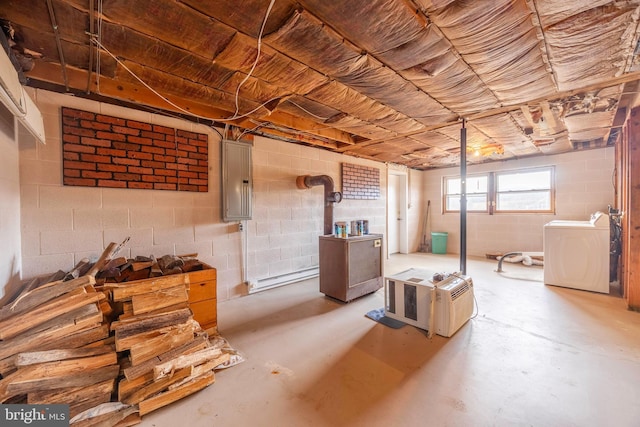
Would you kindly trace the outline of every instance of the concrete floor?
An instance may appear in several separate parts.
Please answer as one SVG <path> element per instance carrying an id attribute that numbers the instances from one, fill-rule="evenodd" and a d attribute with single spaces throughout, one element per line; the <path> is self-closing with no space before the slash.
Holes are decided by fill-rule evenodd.
<path id="1" fill-rule="evenodd" d="M 468 259 L 466 272 L 473 277 L 479 313 L 449 339 L 435 335 L 429 340 L 423 331 L 408 325 L 394 330 L 364 317 L 367 311 L 383 307 L 384 298 L 382 290 L 344 305 L 319 294 L 317 278 L 219 304 L 219 328 L 222 335 L 247 358 L 245 362 L 217 373 L 215 385 L 144 417 L 143 427 L 282 426 L 640 426 L 640 313 L 628 311 L 620 297 L 543 285 L 542 268 L 505 263 L 503 273 L 495 273 L 497 262 L 484 259 Z M 385 264 L 385 276 L 414 266 L 449 273 L 460 268 L 457 256 L 425 254 L 394 255 Z"/>

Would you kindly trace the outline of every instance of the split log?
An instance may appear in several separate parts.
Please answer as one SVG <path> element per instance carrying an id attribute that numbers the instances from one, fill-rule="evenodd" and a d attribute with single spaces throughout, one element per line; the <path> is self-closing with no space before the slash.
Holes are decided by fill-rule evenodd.
<path id="1" fill-rule="evenodd" d="M 124 257 L 117 257 L 112 259 L 107 263 L 106 264 L 103 269 L 107 270 L 109 269 L 116 268 L 120 269 L 120 268 L 128 263 L 128 260 Z"/>
<path id="2" fill-rule="evenodd" d="M 156 337 L 143 342 L 136 343 L 130 347 L 130 357 L 132 365 L 135 366 L 145 361 L 179 347 L 193 340 L 195 330 L 199 327 L 198 323 L 193 320 L 184 324 L 175 326 L 165 334 Z"/>
<path id="3" fill-rule="evenodd" d="M 143 294 L 133 295 L 131 300 L 133 305 L 133 313 L 136 315 L 152 312 L 156 310 L 182 303 L 188 303 L 188 293 L 186 284 L 181 284 L 181 285 L 152 292 Z"/>
<path id="4" fill-rule="evenodd" d="M 119 394 L 120 401 L 127 404 L 136 404 L 155 395 L 167 389 L 172 385 L 182 381 L 192 376 L 193 369 L 191 367 L 187 367 L 176 372 L 171 377 L 167 377 L 157 381 L 153 381 L 143 384 L 136 390 L 126 395 Z"/>
<path id="5" fill-rule="evenodd" d="M 27 292 L 23 293 L 15 300 L 10 304 L 5 306 L 0 309 L 0 321 L 32 309 L 55 298 L 82 287 L 95 284 L 95 278 L 88 276 L 82 276 L 82 277 L 64 282 L 60 280 L 54 282 L 50 282 Z"/>
<path id="6" fill-rule="evenodd" d="M 131 300 L 134 295 L 138 295 L 155 292 L 161 290 L 175 287 L 181 285 L 188 286 L 189 282 L 189 278 L 188 275 L 175 275 L 173 276 L 168 276 L 155 279 L 147 280 L 137 283 L 133 282 L 129 283 L 108 283 L 103 286 L 111 292 L 113 301 L 120 301 Z"/>
<path id="7" fill-rule="evenodd" d="M 134 281 L 148 279 L 150 275 L 150 268 L 144 269 L 137 271 L 133 271 L 130 267 L 129 269 L 121 271 L 121 275 L 116 278 L 116 282 L 121 283 L 125 283 L 130 281 Z"/>
<path id="8" fill-rule="evenodd" d="M 112 241 L 105 249 L 101 255 L 87 273 L 87 275 L 96 277 L 95 276 L 114 255 L 118 249 L 118 244 Z"/>
<path id="9" fill-rule="evenodd" d="M 127 380 L 131 381 L 150 372 L 153 373 L 154 367 L 159 364 L 169 361 L 178 357 L 181 355 L 187 355 L 205 349 L 209 344 L 207 338 L 203 336 L 199 336 L 184 345 L 157 356 L 139 365 L 123 369 L 123 372 Z"/>
<path id="10" fill-rule="evenodd" d="M 87 275 L 94 276 L 105 266 L 105 264 L 115 257 L 115 256 L 130 239 L 128 236 L 122 243 L 118 244 L 112 241 L 103 252 L 96 262 L 87 273 Z"/>
<path id="11" fill-rule="evenodd" d="M 60 270 L 53 274 L 36 277 L 28 281 L 23 281 L 17 286 L 9 288 L 5 287 L 5 295 L 0 300 L 0 307 L 7 305 L 15 300 L 23 294 L 32 290 L 46 283 L 62 280 L 66 273 Z"/>
<path id="12" fill-rule="evenodd" d="M 131 263 L 131 270 L 135 272 L 146 269 L 150 269 L 153 265 L 153 261 L 143 261 L 141 262 L 135 262 Z"/>
<path id="13" fill-rule="evenodd" d="M 172 372 L 189 366 L 193 366 L 201 364 L 211 360 L 221 359 L 221 360 L 218 364 L 224 363 L 226 361 L 230 358 L 229 354 L 223 353 L 219 348 L 209 347 L 191 354 L 179 356 L 174 359 L 159 364 L 153 367 L 154 375 L 154 379 L 157 380 L 168 375 Z"/>
<path id="14" fill-rule="evenodd" d="M 103 316 L 96 304 L 83 306 L 64 315 L 53 319 L 33 329 L 8 340 L 0 342 L 0 360 L 22 352 L 29 351 L 35 349 L 42 349 L 46 346 L 51 345 L 56 345 L 74 337 L 79 337 L 82 332 L 96 328 L 101 329 L 97 332 L 101 334 L 104 328 L 100 328 L 103 320 Z M 93 331 L 89 333 L 97 333 Z"/>
<path id="15" fill-rule="evenodd" d="M 27 352 L 16 354 L 15 365 L 18 367 L 32 365 L 40 363 L 67 360 L 114 353 L 114 349 L 109 346 L 101 346 L 97 347 L 93 347 L 72 349 L 59 349 L 43 351 Z"/>
<path id="16" fill-rule="evenodd" d="M 186 259 L 182 268 L 183 272 L 185 273 L 195 271 L 199 271 L 205 269 L 205 264 L 202 262 L 196 259 Z"/>
<path id="17" fill-rule="evenodd" d="M 53 390 L 39 390 L 31 392 L 27 394 L 27 403 L 32 404 L 70 404 L 69 413 L 71 419 L 78 414 L 88 409 L 110 401 L 113 392 L 115 388 L 115 379 L 111 379 L 84 387 L 78 387 L 64 388 Z"/>
<path id="18" fill-rule="evenodd" d="M 86 386 L 110 379 L 115 379 L 120 371 L 117 362 L 117 356 L 115 352 L 105 354 L 88 357 L 67 360 L 41 363 L 24 367 L 0 380 L 0 402 L 5 401 L 8 397 L 45 389 L 51 389 Z"/>
<path id="19" fill-rule="evenodd" d="M 156 258 L 152 256 L 153 263 L 151 267 L 150 276 L 151 277 L 158 277 L 163 275 L 162 269 L 160 267 Z"/>
<path id="20" fill-rule="evenodd" d="M 75 265 L 73 269 L 68 272 L 65 276 L 63 280 L 66 281 L 78 278 L 86 274 L 86 273 L 90 268 L 90 260 L 87 258 L 83 258 Z"/>
<path id="21" fill-rule="evenodd" d="M 208 372 L 208 373 L 192 380 L 175 389 L 162 393 L 143 401 L 139 403 L 139 407 L 140 415 L 143 416 L 155 410 L 177 401 L 202 389 L 214 383 L 215 381 L 215 377 L 213 372 Z"/>
<path id="22" fill-rule="evenodd" d="M 37 326 L 75 309 L 91 304 L 97 304 L 104 296 L 101 294 L 84 292 L 70 295 L 76 291 L 72 291 L 67 295 L 63 295 L 57 298 L 51 300 L 26 313 L 20 314 L 0 321 L 0 339 L 3 340 L 14 337 Z"/>
<path id="23" fill-rule="evenodd" d="M 72 419 L 70 425 L 72 427 L 123 427 L 138 424 L 140 420 L 137 407 L 123 404 L 119 402 L 111 402 L 99 406 L 98 411 L 92 409 L 78 415 L 76 420 Z M 126 423 L 127 420 L 132 420 L 133 422 Z M 97 414 L 90 414 L 97 411 Z"/>
<path id="24" fill-rule="evenodd" d="M 164 336 L 168 334 L 178 332 L 181 325 L 185 324 L 190 321 L 194 322 L 190 316 L 179 322 L 172 322 L 162 327 L 145 330 L 138 333 L 132 333 L 125 331 L 116 331 L 115 340 L 117 351 L 123 351 L 131 348 L 137 344 L 143 344 L 151 340 L 160 336 Z M 193 328 L 194 333 L 200 329 L 197 323 Z"/>
<path id="25" fill-rule="evenodd" d="M 190 309 L 181 309 L 159 314 L 147 314 L 129 318 L 123 319 L 116 321 L 111 324 L 111 330 L 116 332 L 116 336 L 124 337 L 151 330 L 156 328 L 160 328 L 176 324 L 183 323 L 192 316 Z"/>
<path id="26" fill-rule="evenodd" d="M 158 265 L 165 275 L 169 274 L 168 271 L 176 268 L 180 268 L 184 265 L 184 261 L 180 258 L 174 255 L 163 255 L 158 261 Z"/>
<path id="27" fill-rule="evenodd" d="M 34 373 L 34 378 L 20 379 L 14 380 L 7 385 L 7 393 L 13 395 L 28 394 L 29 392 L 46 389 L 50 389 L 88 386 L 100 382 L 108 380 L 115 380 L 119 373 L 119 365 L 112 365 L 81 372 L 67 373 L 59 376 L 43 377 L 44 373 Z"/>

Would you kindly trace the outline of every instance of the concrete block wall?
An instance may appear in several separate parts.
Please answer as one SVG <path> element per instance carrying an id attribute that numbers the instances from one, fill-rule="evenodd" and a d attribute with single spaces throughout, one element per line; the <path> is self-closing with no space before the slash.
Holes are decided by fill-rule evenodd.
<path id="1" fill-rule="evenodd" d="M 20 144 L 20 175 L 22 275 L 26 278 L 55 271 L 69 269 L 84 257 L 96 259 L 110 242 L 122 242 L 125 238 L 131 237 L 120 255 L 128 257 L 171 254 L 198 253 L 199 259 L 218 268 L 221 284 L 220 299 L 228 298 L 226 282 L 236 280 L 237 273 L 230 268 L 235 263 L 228 258 L 234 256 L 220 249 L 240 240 L 238 233 L 228 233 L 229 226 L 220 221 L 219 135 L 208 127 L 181 120 L 41 90 L 33 91 L 33 98 L 43 115 L 47 140 L 45 144 Z M 209 192 L 189 192 L 158 190 L 63 186 L 61 107 L 68 107 L 108 116 L 118 117 L 182 131 L 206 134 L 209 141 L 208 163 L 209 167 Z"/>
<path id="2" fill-rule="evenodd" d="M 503 170 L 512 170 L 542 166 L 555 166 L 556 194 L 556 214 L 502 214 L 468 213 L 467 218 L 467 254 L 473 256 L 483 256 L 487 253 L 496 252 L 521 251 L 543 252 L 543 225 L 552 220 L 588 220 L 591 213 L 599 210 L 605 212 L 608 204 L 614 204 L 613 172 L 615 152 L 614 148 L 604 148 L 563 154 L 468 166 L 467 174 Z M 459 176 L 459 168 L 449 168 L 425 172 L 423 176 L 424 181 L 425 195 L 432 202 L 432 231 L 448 232 L 448 240 L 447 249 L 449 253 L 459 253 L 460 224 L 458 213 L 442 214 L 442 181 L 444 176 Z"/>
<path id="3" fill-rule="evenodd" d="M 0 265 L 0 285 L 2 289 L 0 293 L 0 300 L 6 293 L 7 287 L 14 288 L 19 284 L 20 278 L 21 254 L 20 229 L 20 203 L 18 134 L 15 129 L 13 115 L 0 103 L 0 155 L 0 245 L 2 255 Z"/>
<path id="4" fill-rule="evenodd" d="M 328 175 L 333 179 L 335 191 L 341 191 L 341 164 L 345 162 L 378 169 L 381 177 L 380 188 L 382 197 L 372 200 L 346 200 L 334 205 L 334 221 L 349 221 L 357 219 L 369 219 L 370 233 L 384 233 L 386 213 L 386 184 L 383 178 L 384 164 L 337 154 L 326 151 L 259 137 L 255 137 L 253 146 L 254 214 L 253 219 L 247 222 L 246 234 L 249 250 L 247 278 L 251 281 L 272 277 L 318 265 L 318 237 L 323 234 L 324 222 L 324 186 L 316 186 L 309 189 L 297 189 L 296 178 L 301 175 Z"/>
<path id="5" fill-rule="evenodd" d="M 255 137 L 253 150 L 254 208 L 253 219 L 245 222 L 245 231 L 240 231 L 237 223 L 222 223 L 220 200 L 220 135 L 208 127 L 180 120 L 37 89 L 33 97 L 44 117 L 47 145 L 21 144 L 19 153 L 21 214 L 22 276 L 26 278 L 55 271 L 71 269 L 84 256 L 94 260 L 110 242 L 119 242 L 131 237 L 121 256 L 198 253 L 198 258 L 218 269 L 218 297 L 220 301 L 247 294 L 247 287 L 242 280 L 256 280 L 288 273 L 318 264 L 318 237 L 323 231 L 323 187 L 298 190 L 294 179 L 299 175 L 327 174 L 334 179 L 336 190 L 340 190 L 342 161 L 384 169 L 383 164 L 259 137 Z M 205 134 L 208 138 L 209 191 L 205 193 L 153 190 L 63 186 L 61 111 L 62 106 L 105 115 Z M 385 233 L 385 203 L 386 183 L 381 172 L 381 198 L 374 200 L 350 200 L 336 205 L 334 220 L 369 219 L 371 232 Z"/>

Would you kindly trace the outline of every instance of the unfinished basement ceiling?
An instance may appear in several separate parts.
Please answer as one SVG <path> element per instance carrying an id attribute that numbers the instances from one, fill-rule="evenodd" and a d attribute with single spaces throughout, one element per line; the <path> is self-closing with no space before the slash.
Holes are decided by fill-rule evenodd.
<path id="1" fill-rule="evenodd" d="M 468 162 L 477 163 L 608 146 L 614 142 L 627 110 L 635 100 L 640 74 L 637 44 L 640 1 L 465 0 L 363 0 L 341 1 L 313 0 L 225 0 L 147 0 L 21 0 L 1 2 L 0 16 L 13 30 L 13 51 L 22 62 L 29 85 L 116 99 L 149 107 L 208 119 L 260 134 L 359 157 L 398 164 L 421 170 L 460 164 L 460 129 L 464 118 L 467 130 Z"/>

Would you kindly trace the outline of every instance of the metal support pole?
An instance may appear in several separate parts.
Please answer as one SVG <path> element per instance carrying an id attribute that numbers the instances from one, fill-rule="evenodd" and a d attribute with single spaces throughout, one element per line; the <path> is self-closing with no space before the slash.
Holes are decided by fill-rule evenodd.
<path id="1" fill-rule="evenodd" d="M 462 127 L 460 131 L 460 142 L 461 146 L 460 155 L 460 166 L 461 188 L 460 213 L 460 270 L 463 275 L 466 275 L 466 250 L 467 238 L 466 234 L 467 228 L 467 209 L 466 186 L 467 173 L 466 170 L 466 153 L 467 145 L 466 136 L 465 119 L 463 118 L 462 123 Z"/>

